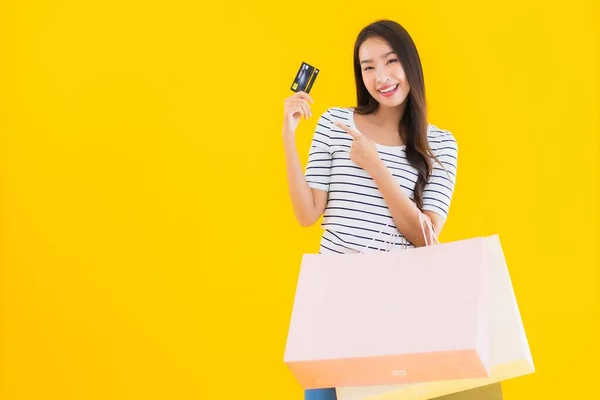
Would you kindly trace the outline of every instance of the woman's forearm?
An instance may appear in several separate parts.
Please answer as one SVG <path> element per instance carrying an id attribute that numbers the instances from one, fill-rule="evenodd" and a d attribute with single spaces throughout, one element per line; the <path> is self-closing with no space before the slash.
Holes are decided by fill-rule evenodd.
<path id="1" fill-rule="evenodd" d="M 285 152 L 286 169 L 289 192 L 296 218 L 301 226 L 309 226 L 315 223 L 320 214 L 316 207 L 313 192 L 306 180 L 299 158 L 296 146 L 295 136 L 292 134 L 287 134 L 283 133 L 283 141 Z"/>
<path id="2" fill-rule="evenodd" d="M 421 226 L 421 212 L 413 202 L 404 192 L 396 179 L 385 165 L 382 162 L 371 174 L 389 209 L 395 224 L 398 229 L 403 236 L 416 247 L 426 246 L 425 237 L 429 240 L 430 234 L 429 228 L 425 222 Z M 424 237 L 423 230 L 426 236 Z"/>

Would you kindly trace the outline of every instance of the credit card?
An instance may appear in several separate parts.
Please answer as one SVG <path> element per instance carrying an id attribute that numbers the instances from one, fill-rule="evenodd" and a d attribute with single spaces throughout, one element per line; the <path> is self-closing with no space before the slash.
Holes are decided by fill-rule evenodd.
<path id="1" fill-rule="evenodd" d="M 313 66 L 305 62 L 303 62 L 300 67 L 297 74 L 295 79 L 290 89 L 295 92 L 303 91 L 309 94 L 319 72 L 319 70 Z"/>

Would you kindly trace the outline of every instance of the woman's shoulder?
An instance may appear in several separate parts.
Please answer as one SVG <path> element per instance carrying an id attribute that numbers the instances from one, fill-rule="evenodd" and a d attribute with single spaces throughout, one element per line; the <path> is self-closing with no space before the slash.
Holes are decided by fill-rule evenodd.
<path id="1" fill-rule="evenodd" d="M 335 125 L 336 121 L 343 124 L 352 126 L 353 124 L 352 109 L 348 107 L 332 106 L 325 109 L 321 114 L 316 124 L 316 132 L 322 131 L 321 133 L 325 134 L 328 138 L 330 140 L 337 138 L 341 135 L 345 135 L 345 132 Z"/>
<path id="2" fill-rule="evenodd" d="M 430 123 L 428 125 L 427 135 L 430 146 L 434 152 L 446 149 L 450 149 L 456 151 L 458 150 L 458 144 L 456 139 L 452 132 L 446 129 L 440 128 L 434 124 Z"/>
<path id="3" fill-rule="evenodd" d="M 322 116 L 328 119 L 334 121 L 348 121 L 352 118 L 353 108 L 349 107 L 337 106 L 331 106 L 326 109 L 322 114 Z"/>

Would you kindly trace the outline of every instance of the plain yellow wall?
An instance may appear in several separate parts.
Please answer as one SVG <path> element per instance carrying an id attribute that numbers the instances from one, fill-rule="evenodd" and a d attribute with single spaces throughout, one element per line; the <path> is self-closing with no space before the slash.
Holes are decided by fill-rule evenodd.
<path id="1" fill-rule="evenodd" d="M 0 206 L 1 302 L 0 399 L 302 399 L 302 392 L 282 361 L 301 253 L 318 251 L 319 225 L 305 229 L 296 225 L 287 195 L 281 134 L 283 100 L 302 60 L 322 69 L 313 91 L 315 116 L 331 106 L 353 105 L 352 46 L 360 27 L 378 18 L 394 18 L 406 26 L 416 42 L 423 60 L 431 122 L 454 133 L 460 145 L 458 183 L 443 241 L 500 233 L 536 364 L 537 374 L 504 383 L 505 400 L 595 397 L 598 392 L 599 320 L 599 184 L 599 2 L 576 0 L 551 5 L 546 1 L 459 2 L 453 1 L 307 1 L 272 4 L 262 1 L 197 2 L 193 1 L 1 1 L 0 5 Z M 304 163 L 316 119 L 301 123 L 297 143 Z"/>

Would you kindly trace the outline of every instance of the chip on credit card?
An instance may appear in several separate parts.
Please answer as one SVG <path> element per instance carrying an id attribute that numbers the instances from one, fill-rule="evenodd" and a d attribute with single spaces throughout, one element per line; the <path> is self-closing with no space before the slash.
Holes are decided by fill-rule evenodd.
<path id="1" fill-rule="evenodd" d="M 314 83 L 320 70 L 305 62 L 303 62 L 300 67 L 297 74 L 295 79 L 290 89 L 295 92 L 303 91 L 309 93 Z"/>

